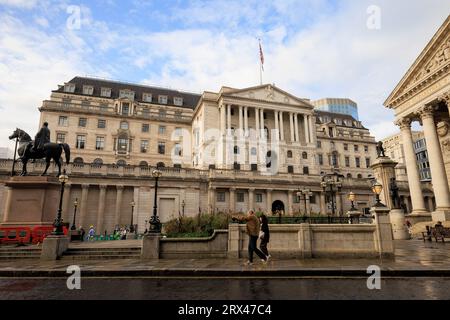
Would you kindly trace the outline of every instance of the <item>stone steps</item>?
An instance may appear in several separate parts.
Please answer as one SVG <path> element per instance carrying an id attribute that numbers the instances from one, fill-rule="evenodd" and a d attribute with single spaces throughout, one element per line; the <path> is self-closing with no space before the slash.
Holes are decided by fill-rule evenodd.
<path id="1" fill-rule="evenodd" d="M 29 259 L 39 259 L 41 254 L 41 248 L 30 248 L 12 247 L 9 247 L 5 248 L 0 248 L 0 260 L 8 260 Z"/>
<path id="2" fill-rule="evenodd" d="M 71 248 L 65 252 L 61 259 L 64 260 L 101 260 L 124 259 L 140 259 L 141 253 L 141 248 L 135 247 L 137 248 Z"/>

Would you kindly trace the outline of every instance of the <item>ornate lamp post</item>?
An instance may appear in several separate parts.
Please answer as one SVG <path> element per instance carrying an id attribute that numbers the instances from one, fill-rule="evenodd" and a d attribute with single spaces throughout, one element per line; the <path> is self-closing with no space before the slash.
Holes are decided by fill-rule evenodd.
<path id="1" fill-rule="evenodd" d="M 57 214 L 57 217 L 54 224 L 54 230 L 51 235 L 54 235 L 59 236 L 64 235 L 62 221 L 63 223 L 62 216 L 62 206 L 64 191 L 65 184 L 69 181 L 69 178 L 66 174 L 66 170 L 64 170 L 62 175 L 59 176 L 59 181 L 61 184 L 60 197 L 59 206 Z"/>
<path id="2" fill-rule="evenodd" d="M 301 196 L 303 195 L 304 204 L 305 210 L 305 217 L 308 213 L 307 204 L 307 200 L 309 196 L 310 198 L 313 194 L 310 189 L 302 189 L 304 190 L 299 190 L 299 192 L 297 192 L 297 197 L 298 195 L 300 202 L 301 200 Z"/>
<path id="3" fill-rule="evenodd" d="M 336 192 L 340 191 L 342 187 L 342 183 L 340 179 L 344 177 L 344 176 L 336 172 L 332 173 L 334 174 L 327 174 L 322 176 L 322 180 L 321 185 L 325 193 L 331 194 L 330 195 L 331 199 L 331 203 L 332 215 L 335 216 L 336 214 L 335 198 Z"/>
<path id="4" fill-rule="evenodd" d="M 154 233 L 160 233 L 161 231 L 161 224 L 159 218 L 157 214 L 157 201 L 158 181 L 161 176 L 162 176 L 162 172 L 160 170 L 156 169 L 157 170 L 153 170 L 152 175 L 155 179 L 155 188 L 154 201 L 153 214 L 151 218 L 150 219 L 150 228 L 149 232 Z"/>
<path id="5" fill-rule="evenodd" d="M 74 206 L 74 210 L 73 221 L 71 229 L 72 231 L 76 230 L 76 216 L 78 204 L 78 199 L 77 197 L 73 204 Z"/>
<path id="6" fill-rule="evenodd" d="M 185 200 L 182 200 L 181 207 L 182 205 L 182 214 L 184 218 L 185 215 L 185 204 L 186 206 Z"/>
<path id="7" fill-rule="evenodd" d="M 134 233 L 135 230 L 134 229 L 133 219 L 134 213 L 135 203 L 136 202 L 132 201 L 130 203 L 132 209 L 131 212 L 131 218 L 130 229 L 130 233 Z"/>
<path id="8" fill-rule="evenodd" d="M 351 203 L 351 207 L 350 211 L 356 211 L 356 209 L 354 205 L 355 199 L 356 201 L 356 197 L 355 193 L 351 192 L 348 195 L 348 199 Z"/>
<path id="9" fill-rule="evenodd" d="M 382 207 L 385 205 L 383 204 L 382 204 L 380 199 L 380 195 L 383 189 L 383 187 L 380 182 L 375 181 L 372 186 L 372 190 L 373 192 L 376 196 L 376 202 L 375 207 Z"/>

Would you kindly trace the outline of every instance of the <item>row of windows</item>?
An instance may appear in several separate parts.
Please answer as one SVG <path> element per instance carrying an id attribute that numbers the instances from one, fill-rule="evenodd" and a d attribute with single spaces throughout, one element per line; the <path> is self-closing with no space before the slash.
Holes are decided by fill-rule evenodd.
<path id="1" fill-rule="evenodd" d="M 336 166 L 338 166 L 338 156 L 335 154 L 334 154 L 330 156 L 330 161 L 331 165 Z M 361 166 L 361 158 L 359 157 L 355 157 L 355 166 L 358 168 L 362 167 Z M 319 153 L 318 158 L 319 165 L 324 165 L 324 159 L 322 154 L 320 154 Z M 346 167 L 350 167 L 350 157 L 346 156 L 345 159 L 345 165 Z M 366 168 L 369 168 L 371 164 L 371 160 L 370 158 L 366 158 L 365 160 Z"/>
<path id="2" fill-rule="evenodd" d="M 222 191 L 218 191 L 216 196 L 217 202 L 222 202 L 220 203 L 226 202 L 226 192 Z M 243 192 L 237 192 L 236 195 L 236 202 L 239 203 L 244 203 L 245 201 L 245 193 Z M 256 193 L 255 196 L 255 202 L 258 203 L 263 203 L 263 194 L 261 193 Z M 315 205 L 316 201 L 316 197 L 317 196 L 314 195 L 310 196 L 310 203 Z M 300 203 L 300 199 L 301 198 L 294 194 L 293 198 L 293 202 L 296 203 Z"/>
<path id="3" fill-rule="evenodd" d="M 96 158 L 92 163 L 92 165 L 96 166 L 100 166 L 104 165 L 104 161 L 100 158 Z M 85 163 L 83 158 L 79 157 L 78 157 L 74 159 L 73 163 L 77 165 L 84 165 Z M 118 160 L 116 164 L 112 164 L 120 167 L 124 166 L 128 166 L 127 162 L 124 160 Z M 139 162 L 139 167 L 144 168 L 145 168 L 149 166 L 148 162 L 144 161 Z M 164 168 L 166 163 L 162 162 L 157 162 L 156 167 L 160 168 Z M 173 168 L 181 168 L 181 164 L 174 164 Z"/>
<path id="4" fill-rule="evenodd" d="M 135 100 L 135 92 L 130 90 L 119 90 L 119 98 L 126 98 L 131 100 Z M 100 93 L 100 97 L 110 98 L 112 93 L 111 88 L 102 87 Z M 94 91 L 94 87 L 89 85 L 83 85 L 82 91 L 84 95 L 93 95 Z M 152 93 L 142 93 L 142 101 L 150 103 L 154 102 Z M 64 91 L 68 93 L 74 93 L 76 88 L 75 84 L 65 84 Z M 158 95 L 157 103 L 162 104 L 168 104 L 168 95 Z M 174 105 L 179 106 L 183 105 L 183 97 L 174 97 L 173 99 Z"/>
<path id="5" fill-rule="evenodd" d="M 353 148 L 355 152 L 359 152 L 359 145 L 354 145 Z M 349 149 L 349 144 L 345 143 L 344 146 L 344 151 L 348 151 Z M 317 148 L 322 148 L 322 141 L 317 141 Z M 364 146 L 364 152 L 369 152 L 369 146 L 365 145 Z M 335 142 L 333 141 L 331 141 L 331 148 L 334 149 L 335 147 Z"/>
<path id="6" fill-rule="evenodd" d="M 60 116 L 58 121 L 58 125 L 67 127 L 68 125 L 68 117 L 66 116 Z M 79 118 L 78 121 L 78 126 L 82 128 L 86 128 L 88 119 L 86 118 Z M 97 122 L 97 128 L 100 129 L 105 129 L 106 127 L 106 120 L 102 119 L 98 119 Z M 150 124 L 143 123 L 141 127 L 141 132 L 146 133 L 150 132 Z M 129 130 L 129 123 L 126 121 L 122 121 L 120 124 L 120 129 L 125 130 Z M 158 133 L 161 134 L 166 134 L 166 126 L 160 125 L 159 125 L 158 129 Z M 176 129 L 175 127 L 175 135 L 180 136 L 182 132 L 182 128 L 177 127 Z"/>

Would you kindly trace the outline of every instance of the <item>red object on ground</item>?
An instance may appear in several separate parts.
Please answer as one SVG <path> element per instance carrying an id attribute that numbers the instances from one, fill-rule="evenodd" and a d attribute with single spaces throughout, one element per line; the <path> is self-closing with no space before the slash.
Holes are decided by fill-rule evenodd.
<path id="1" fill-rule="evenodd" d="M 19 226 L 17 227 L 0 227 L 0 244 L 33 244 L 42 243 L 45 238 L 52 233 L 54 229 L 53 226 L 37 226 L 32 228 L 28 227 L 23 227 Z M 64 235 L 68 235 L 68 228 L 64 226 L 63 229 Z"/>

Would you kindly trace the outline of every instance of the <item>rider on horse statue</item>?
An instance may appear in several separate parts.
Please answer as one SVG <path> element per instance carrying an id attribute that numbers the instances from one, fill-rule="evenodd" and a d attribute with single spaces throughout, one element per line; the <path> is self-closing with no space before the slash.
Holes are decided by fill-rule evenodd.
<path id="1" fill-rule="evenodd" d="M 44 148 L 45 144 L 50 143 L 50 131 L 48 127 L 48 123 L 44 122 L 42 127 L 36 135 L 35 138 L 34 144 L 32 150 L 34 152 L 42 151 Z"/>

